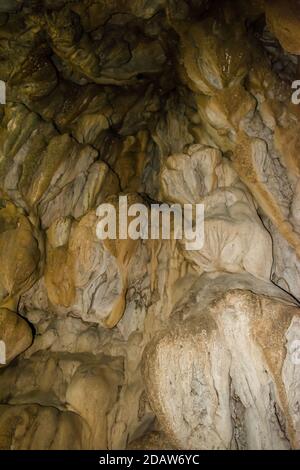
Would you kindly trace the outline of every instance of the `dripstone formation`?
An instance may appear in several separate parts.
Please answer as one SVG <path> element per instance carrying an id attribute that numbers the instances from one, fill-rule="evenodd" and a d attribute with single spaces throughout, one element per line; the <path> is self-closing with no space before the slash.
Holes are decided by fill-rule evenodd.
<path id="1" fill-rule="evenodd" d="M 6 347 L 6 363 L 0 367 L 0 449 L 300 449 L 300 105 L 292 99 L 294 82 L 300 79 L 300 3 L 296 0 L 0 0 L 0 78 L 6 85 L 6 104 L 0 107 L 0 340 Z M 96 233 L 98 205 L 109 202 L 117 208 L 119 195 L 126 195 L 131 203 L 205 204 L 205 242 L 202 250 L 186 251 L 182 240 L 124 239 L 100 240 Z"/>

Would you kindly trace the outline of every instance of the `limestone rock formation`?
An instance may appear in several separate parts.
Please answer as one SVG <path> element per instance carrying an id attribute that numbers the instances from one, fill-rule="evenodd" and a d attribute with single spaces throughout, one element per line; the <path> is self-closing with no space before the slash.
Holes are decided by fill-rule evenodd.
<path id="1" fill-rule="evenodd" d="M 1 362 L 1 366 L 6 365 L 10 363 L 13 359 L 23 352 L 31 345 L 32 341 L 32 332 L 29 324 L 22 318 L 14 312 L 9 310 L 5 308 L 0 308 L 0 317 L 1 339 L 5 346 L 5 361 Z"/>
<path id="2" fill-rule="evenodd" d="M 0 449 L 300 449 L 300 107 L 292 97 L 300 75 L 300 16 L 298 0 L 111 0 L 2 0 L 0 6 L 0 90 L 6 92 L 0 106 Z M 99 239 L 99 206 L 108 203 L 115 212 L 117 226 L 135 221 L 132 211 L 124 221 L 119 203 L 126 195 L 128 204 L 143 207 L 136 225 L 142 236 L 150 228 L 152 205 L 164 204 L 164 211 L 200 204 L 204 205 L 204 244 L 193 250 L 186 249 L 187 236 L 176 240 L 174 224 L 170 224 L 170 239 L 159 230 L 158 236 L 131 238 L 116 230 L 115 236 Z M 191 229 L 197 229 L 197 218 L 192 212 Z"/>
<path id="3" fill-rule="evenodd" d="M 300 317 L 298 308 L 264 295 L 257 295 L 241 288 L 229 290 L 224 294 L 220 294 L 204 307 L 196 301 L 204 295 L 194 284 L 193 295 L 189 292 L 186 299 L 176 306 L 174 316 L 184 316 L 184 321 L 175 321 L 170 329 L 153 340 L 145 353 L 144 375 L 150 401 L 163 430 L 176 448 L 189 449 L 287 449 L 299 446 L 299 437 L 297 405 L 300 381 L 295 367 L 288 379 L 285 372 L 290 360 L 291 344 L 290 339 L 299 335 Z M 172 354 L 172 366 L 168 360 Z"/>
<path id="4" fill-rule="evenodd" d="M 88 439 L 89 431 L 84 422 L 74 413 L 68 412 L 64 413 L 53 407 L 34 405 L 12 406 L 1 405 L 1 429 L 6 430 L 1 434 L 0 447 L 1 450 L 11 449 L 12 450 L 42 450 L 46 448 L 50 450 L 63 450 L 67 447 L 71 450 L 79 450 Z"/>

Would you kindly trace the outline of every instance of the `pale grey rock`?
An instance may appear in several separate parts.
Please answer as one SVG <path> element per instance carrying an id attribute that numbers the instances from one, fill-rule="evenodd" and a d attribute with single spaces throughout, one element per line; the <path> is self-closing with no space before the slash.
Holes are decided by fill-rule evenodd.
<path id="1" fill-rule="evenodd" d="M 144 357 L 144 375 L 148 395 L 152 406 L 164 431 L 174 446 L 184 449 L 286 449 L 297 446 L 297 436 L 299 432 L 299 423 L 294 419 L 291 424 L 291 417 L 295 415 L 295 408 L 292 399 L 287 403 L 285 393 L 294 394 L 289 391 L 288 384 L 283 382 L 282 373 L 284 376 L 283 362 L 286 355 L 285 344 L 285 335 L 288 328 L 293 329 L 294 318 L 299 319 L 299 309 L 292 304 L 280 303 L 270 297 L 253 295 L 250 291 L 231 289 L 224 294 L 220 294 L 204 308 L 202 304 L 196 303 L 192 307 L 194 314 L 183 322 L 175 323 L 170 330 L 161 333 L 149 344 Z M 299 387 L 298 373 L 292 369 L 294 387 Z M 168 359 L 172 355 L 172 365 Z M 273 331 L 276 324 L 278 331 Z"/>

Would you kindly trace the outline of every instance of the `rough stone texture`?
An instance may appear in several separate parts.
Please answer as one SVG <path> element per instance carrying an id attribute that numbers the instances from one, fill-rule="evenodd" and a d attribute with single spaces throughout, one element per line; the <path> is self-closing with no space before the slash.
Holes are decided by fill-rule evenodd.
<path id="1" fill-rule="evenodd" d="M 11 406 L 1 405 L 0 422 L 1 422 L 0 447 L 1 450 L 41 450 L 45 449 L 54 450 L 64 450 L 66 447 L 71 450 L 79 450 L 89 439 L 89 431 L 85 423 L 75 413 L 65 412 L 60 412 L 57 408 L 35 405 Z"/>
<path id="2" fill-rule="evenodd" d="M 5 345 L 6 363 L 5 365 L 8 364 L 16 357 L 24 351 L 31 345 L 32 341 L 32 331 L 28 323 L 22 318 L 14 312 L 4 308 L 0 308 L 0 321 L 1 341 L 3 341 Z M 2 367 L 3 365 L 1 360 Z"/>
<path id="3" fill-rule="evenodd" d="M 300 382 L 298 373 L 289 383 L 284 377 L 286 349 L 290 349 L 290 340 L 285 344 L 287 338 L 299 334 L 300 317 L 298 308 L 277 301 L 269 297 L 255 295 L 247 290 L 229 290 L 203 309 L 197 302 L 193 305 L 189 299 L 175 309 L 178 316 L 182 311 L 186 318 L 187 306 L 192 316 L 174 325 L 170 329 L 153 340 L 145 353 L 144 375 L 150 401 L 163 430 L 176 448 L 189 449 L 286 449 L 299 446 L 299 437 L 297 405 Z M 201 296 L 201 291 L 195 295 Z"/>
<path id="4" fill-rule="evenodd" d="M 299 362 L 300 316 L 300 107 L 292 104 L 292 82 L 300 78 L 299 2 L 295 0 L 201 0 L 92 0 L 2 0 L 0 7 L 0 79 L 6 82 L 7 104 L 0 107 L 0 341 L 6 345 L 6 364 L 0 364 L 0 449 L 212 449 L 300 449 L 300 367 Z M 127 195 L 130 203 L 163 204 L 205 204 L 204 248 L 186 251 L 183 240 L 99 240 L 96 233 L 98 205 L 109 201 L 118 211 L 118 196 Z"/>
<path id="5" fill-rule="evenodd" d="M 286 8 L 286 3 L 281 0 L 273 0 L 275 1 L 266 0 L 266 14 L 269 27 L 279 40 L 284 49 L 288 52 L 294 54 L 300 54 L 299 28 L 300 24 L 300 6 L 297 0 L 290 1 L 289 8 Z"/>

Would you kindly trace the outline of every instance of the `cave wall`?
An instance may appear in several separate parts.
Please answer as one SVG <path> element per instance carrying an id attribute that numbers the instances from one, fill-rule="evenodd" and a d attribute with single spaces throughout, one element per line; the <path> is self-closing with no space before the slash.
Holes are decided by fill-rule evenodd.
<path id="1" fill-rule="evenodd" d="M 207 0 L 2 0 L 0 6 L 0 79 L 6 84 L 6 104 L 0 107 L 0 339 L 6 346 L 6 363 L 0 366 L 0 449 L 300 449 L 300 316 L 300 106 L 292 102 L 292 83 L 300 77 L 300 6 L 296 0 L 211 1 Z M 205 204 L 205 242 L 202 250 L 186 251 L 181 240 L 98 240 L 96 207 L 108 201 L 117 208 L 119 195 L 127 195 L 131 203 Z"/>

